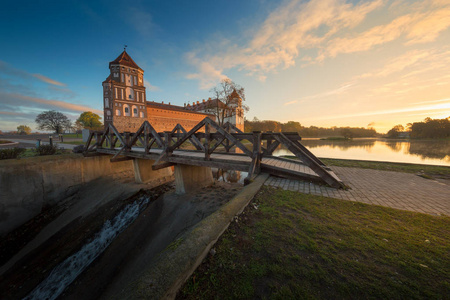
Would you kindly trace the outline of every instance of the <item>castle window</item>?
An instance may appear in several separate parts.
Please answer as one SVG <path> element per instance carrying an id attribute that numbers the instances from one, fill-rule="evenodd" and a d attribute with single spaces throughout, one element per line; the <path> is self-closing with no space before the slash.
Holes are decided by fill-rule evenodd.
<path id="1" fill-rule="evenodd" d="M 111 111 L 109 110 L 106 111 L 107 116 L 110 116 L 111 115 Z"/>
<path id="2" fill-rule="evenodd" d="M 105 98 L 105 107 L 108 108 L 109 108 L 109 99 L 107 98 Z"/>
<path id="3" fill-rule="evenodd" d="M 134 105 L 132 109 L 133 109 L 133 117 L 138 117 L 138 110 Z"/>
<path id="4" fill-rule="evenodd" d="M 116 111 L 116 115 L 119 116 L 121 116 L 121 112 L 118 108 Z"/>
<path id="5" fill-rule="evenodd" d="M 144 118 L 144 114 L 141 110 L 140 114 L 140 118 Z"/>
<path id="6" fill-rule="evenodd" d="M 124 82 L 124 74 L 122 72 L 121 77 L 121 82 Z"/>
<path id="7" fill-rule="evenodd" d="M 128 105 L 126 104 L 124 104 L 124 116 L 130 116 L 130 109 Z"/>

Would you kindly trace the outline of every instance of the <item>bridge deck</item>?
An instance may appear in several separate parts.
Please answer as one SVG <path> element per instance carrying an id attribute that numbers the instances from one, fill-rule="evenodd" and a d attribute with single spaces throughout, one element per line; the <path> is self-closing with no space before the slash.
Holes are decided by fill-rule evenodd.
<path id="1" fill-rule="evenodd" d="M 174 150 L 172 155 L 165 158 L 166 162 L 203 166 L 242 171 L 248 171 L 252 159 L 244 154 L 234 153 L 222 153 L 218 152 L 210 154 L 210 160 L 205 160 L 204 153 L 200 151 L 182 150 Z M 263 157 L 261 161 L 261 170 L 276 175 L 308 180 L 321 181 L 320 176 L 307 166 L 300 161 L 272 156 L 267 157 Z M 157 160 L 163 150 L 152 148 L 149 154 L 145 154 L 143 148 L 133 146 L 132 150 L 124 154 L 128 157 Z M 117 154 L 120 148 L 112 149 L 99 148 L 96 152 L 107 154 Z M 341 180 L 329 169 L 329 173 L 338 180 Z"/>

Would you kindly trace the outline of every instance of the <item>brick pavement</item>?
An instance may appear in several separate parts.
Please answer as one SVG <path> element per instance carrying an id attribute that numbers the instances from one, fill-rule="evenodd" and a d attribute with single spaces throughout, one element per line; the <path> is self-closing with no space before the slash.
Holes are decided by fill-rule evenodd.
<path id="1" fill-rule="evenodd" d="M 308 194 L 319 195 L 340 199 L 390 207 L 394 208 L 436 215 L 445 215 L 450 216 L 450 184 L 445 183 L 420 177 L 414 174 L 397 172 L 366 169 L 342 167 L 331 167 L 337 176 L 346 184 L 352 188 L 348 190 L 339 190 L 325 186 L 304 181 L 290 180 L 272 176 L 264 183 L 267 185 Z"/>

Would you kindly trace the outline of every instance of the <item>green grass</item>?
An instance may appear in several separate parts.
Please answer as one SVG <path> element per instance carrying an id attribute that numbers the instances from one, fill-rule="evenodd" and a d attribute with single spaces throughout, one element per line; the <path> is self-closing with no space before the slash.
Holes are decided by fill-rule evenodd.
<path id="1" fill-rule="evenodd" d="M 439 217 L 352 202 L 264 187 L 239 218 L 239 222 L 233 222 L 215 245 L 216 255 L 209 255 L 180 290 L 177 299 L 442 299 L 450 295 L 450 218 L 445 216 Z"/>
<path id="2" fill-rule="evenodd" d="M 66 138 L 77 138 L 82 139 L 82 135 L 81 133 L 77 135 L 78 134 L 72 133 L 70 134 L 63 134 L 63 137 Z"/>
<path id="3" fill-rule="evenodd" d="M 426 165 L 414 164 L 402 163 L 386 162 L 372 161 L 350 160 L 342 159 L 320 158 L 321 161 L 328 166 L 349 167 L 372 169 L 392 171 L 402 172 L 409 173 L 417 173 L 428 174 L 428 176 L 433 175 L 437 175 L 450 176 L 450 167 L 444 166 Z M 283 156 L 291 159 L 298 159 L 294 156 Z"/>
<path id="4" fill-rule="evenodd" d="M 85 145 L 86 143 L 81 140 L 77 141 L 73 141 L 63 142 L 57 142 L 60 144 L 64 144 L 79 145 Z"/>
<path id="5" fill-rule="evenodd" d="M 450 175 L 450 167 L 443 166 L 425 165 L 403 163 L 383 162 L 371 161 L 349 160 L 340 159 L 320 158 L 326 165 L 332 166 L 349 167 L 364 168 L 382 170 L 394 171 L 412 173 L 420 173 L 446 175 Z"/>

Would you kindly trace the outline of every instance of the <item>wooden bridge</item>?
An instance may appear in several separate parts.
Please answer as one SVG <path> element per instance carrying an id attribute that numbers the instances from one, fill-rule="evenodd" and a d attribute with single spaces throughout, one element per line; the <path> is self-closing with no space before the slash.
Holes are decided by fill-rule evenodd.
<path id="1" fill-rule="evenodd" d="M 119 133 L 113 125 L 108 125 L 103 132 L 92 131 L 85 146 L 84 156 L 108 154 L 112 155 L 111 162 L 121 161 L 136 158 L 154 160 L 153 171 L 178 164 L 220 168 L 220 169 L 246 171 L 248 175 L 244 182 L 251 182 L 254 177 L 261 172 L 266 172 L 278 176 L 322 182 L 336 188 L 345 188 L 343 182 L 327 167 L 305 147 L 300 143 L 301 139 L 298 133 L 286 132 L 260 132 L 244 133 L 230 123 L 220 126 L 209 118 L 205 118 L 188 132 L 179 124 L 171 131 L 157 132 L 148 121 L 144 122 L 136 133 L 125 132 Z M 272 156 L 273 152 L 279 145 L 283 145 L 299 159 L 295 160 Z M 233 149 L 240 149 L 237 151 L 229 152 Z"/>

